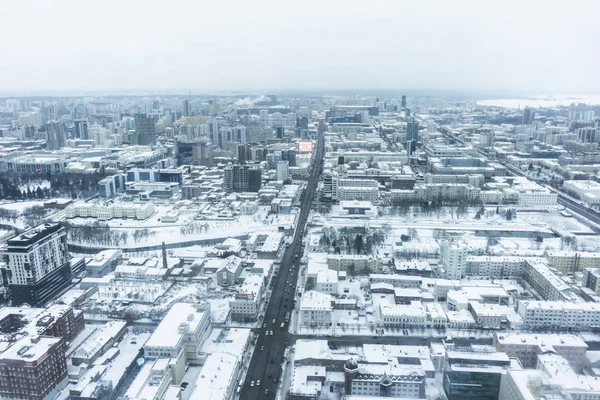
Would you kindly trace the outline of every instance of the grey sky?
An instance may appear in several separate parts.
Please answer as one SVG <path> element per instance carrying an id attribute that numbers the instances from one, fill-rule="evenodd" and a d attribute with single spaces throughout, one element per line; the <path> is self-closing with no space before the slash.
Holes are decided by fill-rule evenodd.
<path id="1" fill-rule="evenodd" d="M 495 91 L 514 91 L 518 93 L 600 93 L 600 1 L 398 1 L 311 1 L 275 1 L 169 0 L 36 1 L 4 0 L 0 2 L 0 92 L 20 91 L 131 89 L 185 89 L 199 93 L 217 90 L 286 89 L 330 89 L 387 88 Z"/>

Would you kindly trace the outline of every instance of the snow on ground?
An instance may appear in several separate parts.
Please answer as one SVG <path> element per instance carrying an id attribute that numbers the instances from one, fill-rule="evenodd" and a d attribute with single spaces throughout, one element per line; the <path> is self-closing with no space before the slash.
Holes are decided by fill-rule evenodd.
<path id="1" fill-rule="evenodd" d="M 172 283 L 162 282 L 132 281 L 114 281 L 110 285 L 104 286 L 98 286 L 98 298 L 120 301 L 129 301 L 147 303 L 154 303 L 157 298 L 161 296 L 171 287 Z"/>
<path id="2" fill-rule="evenodd" d="M 25 183 L 27 184 L 23 184 L 18 188 L 22 191 L 27 191 L 28 186 L 32 191 L 37 190 L 38 186 L 42 189 L 50 189 L 51 187 L 51 182 L 47 180 L 32 180 Z"/>
<path id="3" fill-rule="evenodd" d="M 138 247 L 159 245 L 163 242 L 172 243 L 178 243 L 199 240 L 215 239 L 248 235 L 254 232 L 262 232 L 277 231 L 280 226 L 292 226 L 295 221 L 296 214 L 266 215 L 263 207 L 258 212 L 252 215 L 241 215 L 225 220 L 193 220 L 192 215 L 181 216 L 177 223 L 158 223 L 156 214 L 152 217 L 144 221 L 116 219 L 105 222 L 111 227 L 113 232 L 125 232 L 130 236 L 126 244 L 122 244 L 118 247 L 134 248 Z M 146 239 L 135 242 L 132 234 L 139 229 L 150 229 L 150 236 Z M 72 224 L 77 225 L 88 225 L 98 220 L 92 218 L 75 218 L 67 220 Z M 182 232 L 182 227 L 191 225 L 192 223 L 202 227 L 197 230 L 186 234 Z M 92 243 L 86 243 L 91 247 L 106 248 L 106 246 Z"/>
<path id="4" fill-rule="evenodd" d="M 1 204 L 0 203 L 0 208 L 6 209 L 9 210 L 15 210 L 19 212 L 19 213 L 23 213 L 27 208 L 30 208 L 34 206 L 43 206 L 44 202 L 45 201 L 23 201 L 21 202 L 9 202 Z"/>

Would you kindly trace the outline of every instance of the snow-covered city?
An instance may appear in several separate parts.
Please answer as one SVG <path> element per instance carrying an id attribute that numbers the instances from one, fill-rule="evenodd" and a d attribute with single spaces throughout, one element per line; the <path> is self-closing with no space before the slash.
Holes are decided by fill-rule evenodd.
<path id="1" fill-rule="evenodd" d="M 359 400 L 389 397 L 438 400 L 471 399 L 600 399 L 600 199 L 597 106 L 577 105 L 517 109 L 420 96 L 385 97 L 262 96 L 194 97 L 169 96 L 66 98 L 56 101 L 8 99 L 0 101 L 0 246 L 3 283 L 0 313 L 0 398 L 48 400 L 177 399 L 232 400 L 236 399 Z"/>

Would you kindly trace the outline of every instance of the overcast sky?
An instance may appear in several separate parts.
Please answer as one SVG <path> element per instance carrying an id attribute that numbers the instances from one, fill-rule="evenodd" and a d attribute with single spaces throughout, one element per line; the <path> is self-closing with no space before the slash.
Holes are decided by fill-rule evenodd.
<path id="1" fill-rule="evenodd" d="M 0 92 L 21 91 L 140 89 L 176 89 L 198 93 L 224 90 L 341 89 L 373 88 L 447 90 L 530 94 L 600 93 L 600 1 L 455 1 L 299 0 L 293 1 L 155 0 L 60 0 L 0 0 Z"/>

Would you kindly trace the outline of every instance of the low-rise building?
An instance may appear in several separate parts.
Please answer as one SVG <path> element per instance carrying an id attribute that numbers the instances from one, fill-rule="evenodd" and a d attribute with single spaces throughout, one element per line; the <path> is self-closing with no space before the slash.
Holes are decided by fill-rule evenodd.
<path id="1" fill-rule="evenodd" d="M 327 326 L 331 325 L 332 303 L 331 295 L 315 291 L 308 291 L 303 294 L 300 303 L 300 324 L 306 326 Z"/>
<path id="2" fill-rule="evenodd" d="M 427 325 L 427 315 L 421 302 L 413 302 L 409 305 L 398 305 L 383 301 L 380 304 L 380 312 L 382 323 L 386 326 L 408 327 L 417 326 L 422 327 Z"/>
<path id="3" fill-rule="evenodd" d="M 264 280 L 263 276 L 255 274 L 249 274 L 246 278 L 239 291 L 235 294 L 233 299 L 230 301 L 231 317 L 234 320 L 247 322 L 256 320 L 263 300 L 263 287 Z"/>

